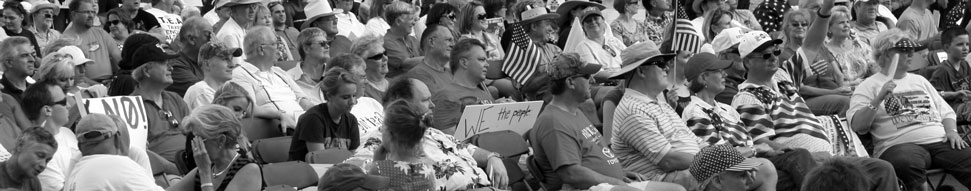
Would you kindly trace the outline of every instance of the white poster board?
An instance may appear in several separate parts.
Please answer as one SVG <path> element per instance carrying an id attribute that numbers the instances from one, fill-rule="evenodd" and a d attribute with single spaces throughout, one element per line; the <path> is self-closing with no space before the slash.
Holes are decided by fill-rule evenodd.
<path id="1" fill-rule="evenodd" d="M 525 132 L 532 128 L 542 108 L 543 101 L 533 101 L 531 102 L 501 103 L 497 104 L 472 105 L 466 107 L 456 128 L 454 136 L 457 140 L 464 140 L 470 137 L 481 133 L 511 130 L 520 134 L 525 134 Z"/>
<path id="2" fill-rule="evenodd" d="M 117 116 L 125 123 L 129 133 L 131 149 L 137 147 L 145 150 L 147 146 L 148 122 L 146 114 L 144 102 L 140 96 L 113 96 L 115 97 L 92 98 L 81 99 L 79 109 L 82 117 L 88 113 L 96 113 Z"/>
<path id="3" fill-rule="evenodd" d="M 174 41 L 182 27 L 183 23 L 182 17 L 180 15 L 172 14 L 163 11 L 159 9 L 152 8 L 145 10 L 154 16 L 160 25 L 162 34 L 166 39 L 163 40 L 170 43 Z"/>

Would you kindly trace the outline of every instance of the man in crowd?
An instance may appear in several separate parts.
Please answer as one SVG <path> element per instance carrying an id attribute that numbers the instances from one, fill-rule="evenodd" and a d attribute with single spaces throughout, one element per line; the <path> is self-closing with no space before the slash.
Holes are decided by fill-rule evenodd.
<path id="1" fill-rule="evenodd" d="M 758 170 L 759 166 L 772 164 L 764 164 L 753 158 L 746 158 L 737 150 L 731 146 L 722 144 L 723 145 L 714 145 L 700 149 L 700 151 L 695 157 L 689 168 L 689 170 L 700 183 L 697 191 L 736 191 L 747 190 L 751 187 L 752 179 L 754 179 Z"/>
<path id="2" fill-rule="evenodd" d="M 441 87 L 445 84 L 451 83 L 453 79 L 449 66 L 450 58 L 450 53 L 454 45 L 454 37 L 450 29 L 441 25 L 434 25 L 427 28 L 423 33 L 421 43 L 422 49 L 425 54 L 420 61 L 422 62 L 416 65 L 405 75 L 412 78 L 420 80 L 430 87 Z M 433 92 L 439 90 L 436 88 L 432 88 Z"/>
<path id="3" fill-rule="evenodd" d="M 298 52 L 298 36 L 300 31 L 293 27 L 291 22 L 288 25 L 287 18 L 288 16 L 285 7 L 286 5 L 281 2 L 271 2 L 268 6 L 272 17 L 273 26 L 274 30 L 278 36 L 283 37 L 289 48 L 291 53 Z M 295 54 L 293 56 L 293 60 L 302 60 L 301 55 Z"/>
<path id="4" fill-rule="evenodd" d="M 240 64 L 233 62 L 233 59 L 242 55 L 241 48 L 229 47 L 221 42 L 215 41 L 211 41 L 200 48 L 198 57 L 199 63 L 203 70 L 204 77 L 202 81 L 197 82 L 188 88 L 186 94 L 183 98 L 190 110 L 203 105 L 211 104 L 217 89 L 232 79 L 233 70 Z"/>
<path id="5" fill-rule="evenodd" d="M 631 173 L 625 173 L 619 161 L 601 139 L 601 133 L 585 118 L 576 116 L 583 116 L 577 106 L 590 98 L 589 88 L 592 75 L 600 71 L 601 65 L 583 63 L 578 54 L 569 52 L 558 57 L 553 62 L 554 67 L 550 74 L 552 99 L 537 119 L 532 132 L 528 136 L 534 150 L 534 156 L 543 177 L 547 189 L 558 190 L 562 187 L 577 189 L 586 189 L 604 183 L 617 186 L 626 186 L 632 179 L 637 180 L 638 175 Z M 680 186 L 668 183 L 652 182 L 643 187 L 637 189 L 666 190 L 685 190 Z"/>
<path id="6" fill-rule="evenodd" d="M 146 32 L 161 26 L 153 15 L 140 8 L 140 0 L 122 0 L 121 6 L 117 8 L 122 13 L 129 16 L 135 26 L 129 26 L 132 30 L 146 31 Z"/>
<path id="7" fill-rule="evenodd" d="M 63 127 L 69 123 L 68 116 L 67 97 L 58 85 L 50 83 L 39 83 L 28 87 L 24 94 L 24 98 L 22 103 L 22 107 L 28 118 L 32 121 L 34 126 L 43 128 L 53 134 L 55 139 L 60 146 L 56 150 L 51 161 L 47 163 L 47 168 L 42 172 L 38 176 L 41 181 L 44 190 L 61 190 L 67 177 L 75 161 L 82 156 L 77 146 L 77 140 L 75 135 L 69 128 Z"/>
<path id="8" fill-rule="evenodd" d="M 933 0 L 913 0 L 909 7 L 900 15 L 897 27 L 911 34 L 917 42 L 924 46 L 936 49 L 940 46 L 935 42 L 939 40 L 939 32 L 938 28 L 941 16 L 929 7 L 937 1 Z M 914 66 L 912 69 L 917 70 L 929 65 L 928 60 L 926 59 L 915 59 L 911 61 Z M 918 51 L 916 54 L 922 58 L 927 56 L 929 52 L 927 49 L 922 51 Z"/>
<path id="9" fill-rule="evenodd" d="M 293 79 L 303 92 L 310 98 L 312 103 L 323 103 L 320 96 L 309 94 L 319 91 L 318 83 L 322 80 L 325 66 L 327 62 L 331 59 L 330 50 L 330 46 L 327 39 L 326 34 L 322 29 L 316 27 L 312 27 L 303 30 L 297 38 L 297 46 L 299 55 L 303 60 L 294 67 L 287 71 L 288 76 Z"/>
<path id="10" fill-rule="evenodd" d="M 60 32 L 52 28 L 54 15 L 57 15 L 60 8 L 56 5 L 46 2 L 37 4 L 32 7 L 29 14 L 32 19 L 32 25 L 27 29 L 33 32 L 39 47 L 41 49 L 45 48 L 49 42 L 59 38 L 61 34 Z"/>
<path id="11" fill-rule="evenodd" d="M 46 163 L 51 160 L 58 145 L 53 135 L 48 131 L 40 127 L 34 127 L 24 130 L 22 135 L 18 138 L 16 147 L 12 148 L 12 156 L 7 160 L 0 163 L 0 189 L 31 190 L 42 190 L 40 182 L 37 175 L 46 169 Z"/>
<path id="12" fill-rule="evenodd" d="M 256 21 L 251 17 L 256 14 L 256 7 L 260 6 L 260 0 L 223 0 L 228 2 L 221 6 L 216 7 L 217 10 L 221 8 L 229 9 L 230 17 L 225 20 L 223 25 L 217 32 L 214 40 L 221 41 L 230 47 L 237 47 L 242 48 L 244 52 L 250 47 L 243 46 L 244 42 L 244 37 L 246 34 L 246 30 Z M 237 62 L 241 62 L 246 59 L 246 54 L 241 57 L 236 59 Z"/>
<path id="13" fill-rule="evenodd" d="M 10 37 L 0 43 L 0 58 L 4 71 L 0 80 L 1 92 L 14 97 L 17 101 L 21 103 L 23 91 L 34 81 L 27 78 L 35 73 L 35 63 L 40 61 L 34 49 L 27 38 L 23 37 Z"/>
<path id="14" fill-rule="evenodd" d="M 305 110 L 315 106 L 302 90 L 285 71 L 274 65 L 280 56 L 276 53 L 280 44 L 271 28 L 267 27 L 257 27 L 249 29 L 245 37 L 245 45 L 251 48 L 242 50 L 247 57 L 246 62 L 240 62 L 240 67 L 234 68 L 232 79 L 248 91 L 254 102 L 254 114 L 266 114 L 264 118 L 280 119 L 282 126 L 286 129 L 295 127 L 297 119 Z"/>
<path id="15" fill-rule="evenodd" d="M 527 99 L 532 100 L 544 99 L 549 88 L 547 82 L 549 81 L 546 73 L 548 65 L 552 62 L 553 58 L 561 53 L 562 49 L 554 44 L 549 43 L 550 35 L 554 35 L 556 31 L 555 27 L 555 20 L 561 15 L 554 13 L 546 13 L 548 12 L 543 1 L 533 0 L 526 0 L 518 3 L 515 8 L 519 20 L 524 30 L 530 39 L 537 47 L 540 54 L 531 56 L 539 57 L 539 64 L 532 77 L 525 82 L 517 82 L 523 86 L 520 89 Z"/>
<path id="16" fill-rule="evenodd" d="M 304 8 L 306 15 L 313 16 L 302 24 L 302 28 L 305 29 L 312 27 L 321 28 L 326 34 L 326 40 L 328 41 L 332 51 L 329 52 L 330 57 L 335 57 L 343 53 L 349 52 L 352 42 L 345 36 L 339 34 L 340 29 L 339 28 L 336 15 L 338 14 L 325 5 L 328 1 L 313 1 Z"/>
<path id="17" fill-rule="evenodd" d="M 384 48 L 389 59 L 388 64 L 389 72 L 387 77 L 393 77 L 406 72 L 415 66 L 407 66 L 404 61 L 410 58 L 417 57 L 422 55 L 419 45 L 418 39 L 411 35 L 412 29 L 416 22 L 416 11 L 414 6 L 404 2 L 396 2 L 386 5 L 384 19 L 388 22 L 390 28 L 384 37 Z"/>
<path id="18" fill-rule="evenodd" d="M 942 43 L 947 53 L 947 59 L 938 67 L 929 80 L 958 115 L 958 121 L 966 122 L 971 121 L 971 104 L 967 104 L 965 100 L 971 96 L 971 66 L 965 59 L 969 52 L 969 34 L 966 30 L 959 28 L 951 28 L 945 30 L 942 35 Z"/>
<path id="19" fill-rule="evenodd" d="M 179 34 L 179 39 L 181 46 L 181 51 L 178 58 L 171 60 L 172 69 L 172 74 L 173 84 L 167 87 L 166 90 L 174 92 L 184 97 L 188 88 L 192 85 L 202 80 L 204 76 L 203 68 L 197 59 L 199 58 L 200 48 L 205 44 L 209 42 L 212 34 L 212 25 L 204 19 L 200 17 L 195 17 L 186 20 Z"/>
<path id="20" fill-rule="evenodd" d="M 149 169 L 145 169 L 126 155 L 128 151 L 127 137 L 120 128 L 124 128 L 124 123 L 119 119 L 102 114 L 89 114 L 80 120 L 77 125 L 77 143 L 83 156 L 77 161 L 64 186 L 65 190 L 147 190 L 161 191 L 165 190 L 156 185 Z"/>
<path id="21" fill-rule="evenodd" d="M 64 30 L 63 37 L 69 37 L 79 39 L 79 47 L 83 50 L 87 50 L 87 56 L 96 62 L 85 65 L 87 77 L 96 81 L 103 81 L 111 78 L 114 71 L 118 70 L 118 63 L 121 57 L 117 42 L 110 35 L 100 27 L 94 27 L 94 21 L 97 16 L 96 4 L 91 0 L 70 1 L 69 7 L 72 13 L 73 22 Z"/>
<path id="22" fill-rule="evenodd" d="M 479 40 L 473 39 L 465 39 L 458 42 L 450 54 L 451 60 L 449 66 L 453 77 L 451 82 L 435 85 L 440 87 L 433 94 L 432 100 L 437 106 L 434 112 L 434 128 L 443 129 L 443 132 L 451 134 L 459 122 L 464 106 L 470 105 L 487 104 L 492 104 L 495 100 L 487 87 L 484 83 L 486 71 L 488 67 L 486 60 L 485 46 Z"/>
<path id="23" fill-rule="evenodd" d="M 716 95 L 715 100 L 722 103 L 731 104 L 733 97 L 738 93 L 738 84 L 745 80 L 745 70 L 738 52 L 738 44 L 740 39 L 744 33 L 741 28 L 736 27 L 723 30 L 715 36 L 711 43 L 713 49 L 721 60 L 728 60 L 732 62 L 731 66 L 725 70 L 727 76 L 725 76 L 725 89 L 720 93 Z"/>

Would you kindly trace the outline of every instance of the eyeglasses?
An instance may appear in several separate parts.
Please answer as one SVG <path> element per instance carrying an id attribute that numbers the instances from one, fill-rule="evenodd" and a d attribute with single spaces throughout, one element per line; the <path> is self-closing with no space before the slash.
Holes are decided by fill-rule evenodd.
<path id="1" fill-rule="evenodd" d="M 778 56 L 782 53 L 781 52 L 780 50 L 776 50 L 768 53 L 754 54 L 750 54 L 749 57 L 758 57 L 760 54 L 762 59 L 769 59 L 774 56 Z"/>
<path id="2" fill-rule="evenodd" d="M 380 60 L 384 58 L 386 54 L 386 52 L 383 52 L 367 57 L 368 60 Z"/>
<path id="3" fill-rule="evenodd" d="M 601 47 L 605 50 L 612 56 L 610 57 L 616 57 L 617 55 L 616 51 L 615 51 L 609 46 L 605 44 Z"/>
<path id="4" fill-rule="evenodd" d="M 91 131 L 80 135 L 80 137 L 82 137 L 89 140 L 98 138 L 103 137 L 107 139 L 107 138 L 116 137 L 120 135 L 120 131 L 101 130 L 103 131 Z"/>
<path id="5" fill-rule="evenodd" d="M 171 127 L 175 128 L 179 127 L 179 121 L 176 119 L 174 119 L 174 115 L 170 112 L 166 110 L 162 110 L 161 113 L 169 122 L 171 126 Z"/>
<path id="6" fill-rule="evenodd" d="M 630 5 L 635 5 L 639 3 L 639 1 L 631 1 L 627 3 Z"/>
<path id="7" fill-rule="evenodd" d="M 791 26 L 794 27 L 808 27 L 809 25 L 809 23 L 802 23 L 795 22 L 791 23 Z"/>
<path id="8" fill-rule="evenodd" d="M 477 19 L 481 21 L 482 20 L 486 20 L 487 18 L 488 17 L 484 14 L 480 14 L 476 16 Z"/>

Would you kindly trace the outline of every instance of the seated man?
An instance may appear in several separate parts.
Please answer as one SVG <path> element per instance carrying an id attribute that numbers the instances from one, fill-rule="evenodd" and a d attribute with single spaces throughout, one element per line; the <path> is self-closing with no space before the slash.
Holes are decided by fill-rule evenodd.
<path id="1" fill-rule="evenodd" d="M 899 54 L 899 61 L 891 78 L 890 69 L 885 69 L 863 81 L 854 93 L 847 118 L 853 129 L 860 134 L 870 133 L 874 138 L 874 156 L 887 161 L 892 164 L 907 190 L 924 190 L 927 168 L 940 168 L 952 175 L 965 186 L 971 186 L 971 150 L 968 145 L 958 134 L 954 111 L 927 80 L 921 76 L 907 73 L 912 59 L 919 59 L 915 53 L 925 48 L 912 40 L 911 36 L 898 29 L 893 29 L 880 34 L 874 39 L 875 59 L 883 69 L 893 67 L 891 60 Z"/>
<path id="2" fill-rule="evenodd" d="M 580 112 L 578 105 L 590 98 L 589 86 L 592 75 L 600 71 L 601 65 L 583 63 L 576 53 L 562 54 L 553 61 L 554 68 L 550 73 L 552 89 L 552 99 L 540 115 L 532 131 L 529 135 L 529 139 L 535 152 L 535 159 L 543 176 L 542 180 L 546 187 L 551 190 L 568 189 L 584 189 L 603 184 L 614 186 L 636 186 L 639 190 L 685 190 L 681 186 L 673 184 L 657 182 L 641 183 L 630 183 L 638 180 L 639 175 L 623 171 L 619 160 L 615 158 L 609 149 L 605 148 L 605 142 L 601 141 L 601 135 L 585 117 L 577 117 Z"/>
<path id="3" fill-rule="evenodd" d="M 451 83 L 440 84 L 437 91 L 433 92 L 432 101 L 439 107 L 434 108 L 434 128 L 442 129 L 444 133 L 452 134 L 455 130 L 455 126 L 459 123 L 462 113 L 462 108 L 467 105 L 488 104 L 492 104 L 495 100 L 484 83 L 487 65 L 486 59 L 485 46 L 479 40 L 473 39 L 465 39 L 456 43 L 454 48 L 451 52 L 451 58 L 450 66 L 453 77 Z"/>
<path id="4" fill-rule="evenodd" d="M 621 53 L 623 59 L 622 63 L 623 67 L 610 78 L 626 79 L 628 87 L 615 112 L 613 137 L 611 147 L 616 153 L 626 170 L 630 170 L 643 175 L 649 180 L 677 183 L 688 188 L 698 187 L 698 183 L 687 170 L 700 147 L 708 145 L 692 133 L 671 106 L 657 98 L 670 83 L 667 78 L 668 66 L 675 54 L 662 54 L 653 42 L 648 41 L 633 45 Z M 757 190 L 773 188 L 774 184 L 763 184 L 763 182 L 775 182 L 776 177 L 772 176 L 756 180 L 752 188 Z M 762 173 L 775 174 L 774 168 L 769 172 Z"/>
<path id="5" fill-rule="evenodd" d="M 54 138 L 54 135 L 48 131 L 39 127 L 35 127 L 24 130 L 22 135 L 18 138 L 16 146 L 12 151 L 12 156 L 6 161 L 0 163 L 0 189 L 39 190 L 41 190 L 41 185 L 37 175 L 46 169 L 46 163 L 50 161 L 58 145 Z"/>
<path id="6" fill-rule="evenodd" d="M 25 91 L 22 106 L 24 112 L 34 124 L 32 125 L 41 127 L 53 134 L 55 139 L 60 146 L 56 149 L 51 161 L 47 164 L 46 168 L 38 177 L 42 181 L 43 190 L 62 190 L 66 177 L 76 160 L 81 157 L 81 153 L 77 146 L 77 141 L 76 136 L 71 130 L 66 127 L 68 120 L 67 96 L 63 92 L 61 87 L 49 82 L 42 82 L 28 87 Z"/>
<path id="7" fill-rule="evenodd" d="M 64 188 L 66 190 L 165 190 L 156 185 L 149 170 L 142 167 L 125 154 L 127 149 L 126 138 L 118 127 L 125 128 L 121 120 L 101 114 L 89 114 L 80 120 L 77 126 L 78 141 L 83 157 L 77 162 L 68 176 Z"/>

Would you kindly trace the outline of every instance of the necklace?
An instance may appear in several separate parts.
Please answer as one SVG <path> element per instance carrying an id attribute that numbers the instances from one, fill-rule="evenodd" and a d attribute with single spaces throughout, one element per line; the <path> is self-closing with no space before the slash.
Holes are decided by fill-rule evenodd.
<path id="1" fill-rule="evenodd" d="M 212 177 L 216 177 L 221 175 L 227 171 L 232 165 L 232 161 L 234 161 L 240 156 L 238 155 L 240 154 L 236 153 L 230 163 L 226 165 L 227 166 L 217 173 L 213 173 L 212 176 Z"/>

